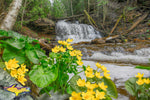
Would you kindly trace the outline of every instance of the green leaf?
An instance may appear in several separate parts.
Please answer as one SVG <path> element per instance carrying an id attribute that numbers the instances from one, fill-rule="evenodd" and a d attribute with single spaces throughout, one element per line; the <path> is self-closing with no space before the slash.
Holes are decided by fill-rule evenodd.
<path id="1" fill-rule="evenodd" d="M 6 40 L 6 42 L 4 42 L 11 46 L 17 49 L 21 49 L 25 47 L 25 43 L 26 42 L 17 40 L 9 39 L 11 40 Z"/>
<path id="2" fill-rule="evenodd" d="M 5 68 L 5 63 L 4 62 L 0 62 L 0 68 Z"/>
<path id="3" fill-rule="evenodd" d="M 147 66 L 137 66 L 134 68 L 143 69 L 150 70 L 150 66 L 146 67 Z"/>
<path id="4" fill-rule="evenodd" d="M 6 47 L 3 52 L 2 59 L 3 57 L 4 61 L 9 61 L 10 59 L 17 58 L 15 59 L 19 61 L 19 65 L 20 64 L 24 63 L 26 58 L 24 52 L 11 47 Z"/>
<path id="5" fill-rule="evenodd" d="M 70 79 L 69 83 L 70 81 L 70 84 L 71 88 L 77 92 L 81 92 L 82 91 L 78 86 L 76 82 L 77 80 L 81 78 L 79 75 L 75 75 Z"/>
<path id="6" fill-rule="evenodd" d="M 103 80 L 104 84 L 108 86 L 107 90 L 107 94 L 112 97 L 115 98 L 119 97 L 118 96 L 118 93 L 116 87 L 116 86 L 113 81 L 104 77 L 103 79 L 102 77 L 102 82 Z"/>
<path id="7" fill-rule="evenodd" d="M 49 87 L 42 88 L 39 93 L 40 94 L 48 93 L 55 88 L 51 86 L 47 86 Z"/>
<path id="8" fill-rule="evenodd" d="M 28 58 L 31 62 L 35 64 L 39 64 L 39 58 L 37 56 L 35 51 L 33 50 L 26 50 L 25 52 Z"/>
<path id="9" fill-rule="evenodd" d="M 131 95 L 135 96 L 136 94 L 136 83 L 137 79 L 134 77 L 130 78 L 125 82 L 125 88 Z"/>
<path id="10" fill-rule="evenodd" d="M 49 57 L 52 58 L 56 58 L 57 56 L 57 54 L 53 52 L 51 52 L 50 54 L 49 52 Z"/>
<path id="11" fill-rule="evenodd" d="M 67 89 L 67 93 L 70 94 L 73 92 L 70 85 L 69 87 L 68 85 Z"/>
<path id="12" fill-rule="evenodd" d="M 36 53 L 39 58 L 47 57 L 46 54 L 39 50 L 35 50 Z"/>
<path id="13" fill-rule="evenodd" d="M 47 86 L 53 82 L 54 81 L 55 81 L 58 75 L 58 69 L 53 69 L 45 72 L 43 68 L 41 67 L 43 66 L 35 65 L 32 67 L 36 67 L 30 71 L 29 74 L 30 80 L 39 87 L 42 88 L 43 88 Z"/>

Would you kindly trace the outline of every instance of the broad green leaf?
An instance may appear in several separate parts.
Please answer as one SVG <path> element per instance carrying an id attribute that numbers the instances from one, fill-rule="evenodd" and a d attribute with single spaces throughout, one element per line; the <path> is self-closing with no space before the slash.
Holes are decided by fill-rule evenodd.
<path id="1" fill-rule="evenodd" d="M 53 69 L 46 72 L 44 70 L 42 67 L 43 66 L 36 65 L 32 66 L 37 68 L 32 69 L 29 73 L 30 80 L 39 87 L 42 88 L 46 87 L 47 86 L 53 82 L 54 81 L 55 81 L 58 75 L 58 69 Z"/>
<path id="2" fill-rule="evenodd" d="M 0 68 L 5 68 L 5 63 L 4 62 L 0 62 Z"/>
<path id="3" fill-rule="evenodd" d="M 102 82 L 103 80 L 104 84 L 108 86 L 107 90 L 107 94 L 112 97 L 115 98 L 119 97 L 118 96 L 118 93 L 116 87 L 116 86 L 113 81 L 104 77 L 103 79 L 102 77 Z"/>
<path id="4" fill-rule="evenodd" d="M 17 49 L 21 49 L 25 47 L 25 42 L 23 41 L 16 40 L 10 39 L 8 41 L 7 39 L 5 43 L 9 44 L 8 45 L 13 47 Z"/>
<path id="5" fill-rule="evenodd" d="M 10 59 L 17 58 L 15 59 L 19 61 L 19 65 L 20 64 L 24 63 L 26 58 L 24 52 L 11 47 L 6 47 L 3 52 L 2 59 L 3 57 L 4 61 L 9 61 Z"/>
<path id="6" fill-rule="evenodd" d="M 33 50 L 26 50 L 25 52 L 28 58 L 31 62 L 35 64 L 39 64 L 39 60 L 38 56 L 37 56 L 35 51 Z"/>
<path id="7" fill-rule="evenodd" d="M 77 92 L 81 92 L 82 90 L 81 91 L 76 82 L 76 81 L 81 78 L 79 75 L 76 75 L 72 77 L 69 82 L 70 82 L 70 84 L 71 88 Z"/>
<path id="8" fill-rule="evenodd" d="M 112 100 L 112 98 L 108 96 L 107 96 L 105 100 Z"/>
<path id="9" fill-rule="evenodd" d="M 125 88 L 131 95 L 135 96 L 136 94 L 136 83 L 137 79 L 134 77 L 132 77 L 128 79 L 125 83 Z"/>
<path id="10" fill-rule="evenodd" d="M 38 57 L 40 58 L 47 57 L 46 54 L 39 50 L 35 50 Z"/>

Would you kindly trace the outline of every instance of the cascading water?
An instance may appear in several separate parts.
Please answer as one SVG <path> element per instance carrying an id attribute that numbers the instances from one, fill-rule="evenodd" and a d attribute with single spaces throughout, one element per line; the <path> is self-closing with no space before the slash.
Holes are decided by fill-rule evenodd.
<path id="1" fill-rule="evenodd" d="M 73 39 L 74 40 L 74 44 L 75 43 L 83 41 L 90 41 L 96 38 L 101 38 L 101 36 L 100 32 L 96 31 L 91 25 L 83 24 L 73 23 L 65 22 L 64 20 L 62 21 L 58 21 L 56 24 L 56 36 L 57 34 L 56 39 L 59 40 L 65 40 L 69 38 Z"/>

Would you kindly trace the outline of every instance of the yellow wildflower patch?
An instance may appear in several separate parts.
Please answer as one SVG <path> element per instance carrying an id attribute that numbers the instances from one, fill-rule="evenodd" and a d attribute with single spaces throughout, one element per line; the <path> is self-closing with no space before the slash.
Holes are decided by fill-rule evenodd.
<path id="1" fill-rule="evenodd" d="M 96 92 L 96 98 L 99 99 L 105 99 L 106 97 L 105 96 L 105 92 L 99 92 L 97 89 Z"/>
<path id="2" fill-rule="evenodd" d="M 93 72 L 91 72 L 85 71 L 85 73 L 86 77 L 91 78 L 93 78 L 94 77 Z"/>
<path id="3" fill-rule="evenodd" d="M 109 86 L 105 85 L 104 86 L 104 82 L 100 83 L 98 85 L 102 90 L 106 91 L 106 88 Z"/>
<path id="4" fill-rule="evenodd" d="M 27 81 L 25 77 L 24 79 L 24 76 L 19 75 L 18 77 L 18 81 L 23 85 L 25 85 L 26 80 Z"/>
<path id="5" fill-rule="evenodd" d="M 96 72 L 95 75 L 97 78 L 102 78 L 104 76 L 100 76 L 100 72 Z"/>
<path id="6" fill-rule="evenodd" d="M 79 60 L 78 59 L 77 64 L 80 66 L 84 65 L 83 64 L 83 62 Z"/>
<path id="7" fill-rule="evenodd" d="M 84 80 L 79 79 L 77 82 L 77 85 L 81 87 L 84 87 L 85 85 L 85 80 L 83 79 Z"/>
<path id="8" fill-rule="evenodd" d="M 68 99 L 71 100 L 82 100 L 82 99 L 81 95 L 80 97 L 81 93 L 77 93 L 73 91 L 71 95 L 73 96 Z"/>
<path id="9" fill-rule="evenodd" d="M 73 39 L 68 38 L 66 41 L 67 42 L 73 42 Z"/>
<path id="10" fill-rule="evenodd" d="M 143 81 L 140 77 L 138 81 L 135 82 L 139 85 L 143 85 L 144 83 L 144 79 Z"/>
<path id="11" fill-rule="evenodd" d="M 106 72 L 104 72 L 104 77 L 108 79 L 111 79 L 110 74 L 109 74 Z"/>
<path id="12" fill-rule="evenodd" d="M 7 62 L 5 62 L 6 68 L 9 70 L 14 69 L 19 67 L 19 65 L 17 63 L 20 61 L 16 61 L 15 57 L 14 59 L 11 59 Z"/>
<path id="13" fill-rule="evenodd" d="M 143 72 L 143 74 L 139 73 L 136 75 L 135 76 L 135 77 L 140 78 L 142 78 L 144 74 Z"/>

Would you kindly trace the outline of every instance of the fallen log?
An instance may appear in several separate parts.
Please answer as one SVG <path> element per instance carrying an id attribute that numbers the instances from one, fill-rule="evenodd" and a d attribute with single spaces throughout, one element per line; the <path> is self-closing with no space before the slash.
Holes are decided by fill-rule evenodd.
<path id="1" fill-rule="evenodd" d="M 117 35 L 113 36 L 106 37 L 95 39 L 90 42 L 93 44 L 101 44 L 105 43 L 110 40 L 114 39 L 119 38 L 119 35 Z"/>
<path id="2" fill-rule="evenodd" d="M 141 22 L 148 16 L 149 12 L 145 13 L 144 15 L 137 19 L 138 20 L 134 23 L 133 24 L 126 32 L 122 33 L 121 34 L 121 35 L 129 33 L 131 31 Z"/>

